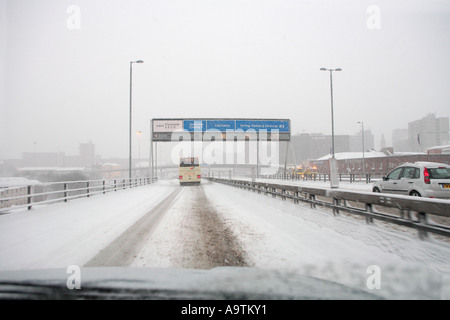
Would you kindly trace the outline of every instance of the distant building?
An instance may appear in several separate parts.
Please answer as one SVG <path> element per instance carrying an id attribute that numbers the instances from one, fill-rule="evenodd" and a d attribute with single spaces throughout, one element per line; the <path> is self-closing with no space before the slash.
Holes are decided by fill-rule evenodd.
<path id="1" fill-rule="evenodd" d="M 303 133 L 299 135 L 294 135 L 291 137 L 290 146 L 291 150 L 287 154 L 287 161 L 290 163 L 300 163 L 309 159 L 314 159 L 332 153 L 332 135 L 324 135 L 320 133 Z M 350 140 L 348 135 L 335 135 L 335 152 L 341 152 L 348 151 L 350 147 Z M 284 162 L 286 151 L 286 143 L 280 143 L 280 162 Z"/>
<path id="2" fill-rule="evenodd" d="M 429 154 L 450 154 L 450 145 L 445 145 L 443 146 L 437 146 L 426 149 L 428 155 Z"/>
<path id="3" fill-rule="evenodd" d="M 87 143 L 79 143 L 79 155 L 67 155 L 63 152 L 26 152 L 22 153 L 22 158 L 20 162 L 20 167 L 35 168 L 50 167 L 54 168 L 59 167 L 63 168 L 72 167 L 79 167 L 92 168 L 98 159 L 95 154 L 95 146 L 91 141 Z"/>
<path id="4" fill-rule="evenodd" d="M 409 146 L 409 140 L 408 129 L 394 129 L 392 132 L 392 145 L 395 151 L 404 152 L 410 151 Z"/>
<path id="5" fill-rule="evenodd" d="M 22 155 L 22 161 L 21 165 L 24 167 L 54 167 L 61 166 L 62 164 L 64 154 L 59 153 L 55 152 L 23 152 Z"/>
<path id="6" fill-rule="evenodd" d="M 105 179 L 114 179 L 121 178 L 122 176 L 121 167 L 119 164 L 115 163 L 104 163 L 101 168 L 102 172 L 102 178 Z"/>
<path id="7" fill-rule="evenodd" d="M 338 165 L 338 174 L 355 174 L 359 175 L 363 173 L 363 162 L 365 166 L 365 173 L 374 176 L 380 177 L 386 174 L 394 168 L 404 163 L 409 162 L 423 161 L 436 162 L 450 164 L 450 154 L 436 154 L 414 153 L 410 152 L 389 154 L 390 152 L 385 153 L 377 152 L 369 152 L 365 154 L 365 160 L 362 159 L 362 153 L 346 153 L 336 154 Z M 327 174 L 330 172 L 329 163 L 329 156 L 318 159 L 309 161 L 309 165 L 317 168 L 318 173 Z"/>
<path id="8" fill-rule="evenodd" d="M 349 149 L 347 150 L 339 151 L 342 152 L 362 152 L 362 135 L 361 130 L 359 133 L 352 135 L 349 136 L 350 142 Z M 374 149 L 374 137 L 370 129 L 366 129 L 368 130 L 364 130 L 364 150 Z"/>
<path id="9" fill-rule="evenodd" d="M 0 208 L 8 208 L 14 205 L 22 205 L 27 203 L 27 198 L 15 198 L 17 197 L 24 196 L 28 194 L 28 186 L 33 186 L 33 192 L 42 192 L 42 188 L 39 188 L 40 182 L 36 180 L 30 180 L 23 177 L 0 177 Z M 44 196 L 35 196 L 34 199 L 36 201 L 42 201 Z"/>
<path id="10" fill-rule="evenodd" d="M 445 145 L 449 143 L 449 117 L 444 117 L 436 118 L 436 114 L 429 114 L 421 119 L 414 121 L 408 123 L 408 138 L 410 151 L 414 151 L 421 152 L 428 148 L 430 148 L 434 146 Z"/>
<path id="11" fill-rule="evenodd" d="M 287 159 L 288 163 L 292 164 L 295 162 L 298 164 L 306 161 L 310 159 L 317 159 L 332 153 L 332 136 L 319 133 L 303 133 L 291 136 L 290 146 L 291 150 L 287 154 Z M 334 135 L 335 149 L 335 153 L 348 152 L 362 152 L 362 137 L 361 132 L 354 135 Z M 364 150 L 374 149 L 374 137 L 371 130 L 364 130 Z M 280 143 L 280 162 L 284 163 L 286 152 L 286 143 Z"/>
<path id="12" fill-rule="evenodd" d="M 32 185 L 36 185 L 41 184 L 41 182 L 37 180 L 32 180 L 22 177 L 0 177 L 0 190 L 4 190 L 14 188 L 26 187 Z"/>
<path id="13" fill-rule="evenodd" d="M 380 149 L 382 149 L 386 147 L 386 141 L 384 135 L 384 134 L 381 135 L 380 144 Z"/>
<path id="14" fill-rule="evenodd" d="M 90 141 L 86 143 L 80 143 L 79 146 L 79 155 L 82 167 L 83 166 L 91 168 L 95 163 L 95 145 L 91 142 L 93 141 Z"/>

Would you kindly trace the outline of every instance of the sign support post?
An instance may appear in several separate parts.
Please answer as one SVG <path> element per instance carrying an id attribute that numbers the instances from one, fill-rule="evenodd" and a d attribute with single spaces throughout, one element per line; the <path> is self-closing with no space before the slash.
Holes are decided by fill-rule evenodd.
<path id="1" fill-rule="evenodd" d="M 152 180 L 154 176 L 153 167 L 153 120 L 151 120 L 150 125 L 150 134 L 151 132 L 150 141 L 150 152 L 149 169 L 150 177 Z"/>

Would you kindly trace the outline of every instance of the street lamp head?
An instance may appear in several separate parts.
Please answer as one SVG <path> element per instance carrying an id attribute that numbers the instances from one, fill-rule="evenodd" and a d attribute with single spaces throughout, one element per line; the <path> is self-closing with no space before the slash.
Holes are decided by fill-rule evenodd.
<path id="1" fill-rule="evenodd" d="M 137 60 L 136 63 L 144 63 L 144 61 L 142 60 Z"/>
<path id="2" fill-rule="evenodd" d="M 320 71 L 342 71 L 342 69 L 341 68 L 331 69 L 324 68 L 320 68 Z"/>

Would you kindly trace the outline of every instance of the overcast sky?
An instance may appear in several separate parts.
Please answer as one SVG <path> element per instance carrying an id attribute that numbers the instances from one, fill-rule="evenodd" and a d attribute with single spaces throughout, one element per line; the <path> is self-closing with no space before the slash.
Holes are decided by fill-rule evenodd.
<path id="1" fill-rule="evenodd" d="M 149 124 L 151 118 L 207 117 L 212 118 L 291 118 L 292 133 L 313 132 L 331 133 L 329 72 L 318 71 L 322 67 L 343 69 L 333 74 L 335 134 L 356 134 L 359 130 L 358 120 L 374 133 L 377 147 L 383 132 L 389 145 L 392 129 L 407 128 L 408 122 L 424 117 L 428 113 L 436 113 L 437 117 L 450 116 L 450 0 L 347 1 L 289 0 L 177 0 L 85 0 L 0 0 L 0 48 L 1 122 L 0 159 L 20 158 L 22 152 L 63 152 L 75 156 L 80 142 L 92 141 L 96 146 L 96 152 L 104 157 L 128 157 L 129 79 L 129 60 L 143 59 L 145 64 L 133 64 L 133 133 L 141 129 L 141 152 L 148 156 Z"/>

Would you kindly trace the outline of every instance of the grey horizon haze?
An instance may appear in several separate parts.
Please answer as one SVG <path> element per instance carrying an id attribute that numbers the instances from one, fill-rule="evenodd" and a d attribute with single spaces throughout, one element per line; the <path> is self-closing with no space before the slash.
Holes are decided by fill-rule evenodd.
<path id="1" fill-rule="evenodd" d="M 360 122 L 374 134 L 377 148 L 383 132 L 389 146 L 393 129 L 407 128 L 408 123 L 434 112 L 439 117 L 450 117 L 450 1 L 441 0 L 383 1 L 348 0 L 344 1 L 266 0 L 231 1 L 181 0 L 130 1 L 116 0 L 0 0 L 0 160 L 21 157 L 22 152 L 64 152 L 69 155 L 78 153 L 78 143 L 92 141 L 96 147 L 96 153 L 104 157 L 128 158 L 129 110 L 129 61 L 142 60 L 146 63 L 133 66 L 133 132 L 141 131 L 140 156 L 148 158 L 150 119 L 155 118 L 270 118 L 291 119 L 292 134 L 305 132 L 331 134 L 330 95 L 329 74 L 319 68 L 342 68 L 341 72 L 333 73 L 334 116 L 335 134 L 354 134 L 360 131 Z M 133 136 L 133 158 L 137 160 L 138 134 Z"/>

